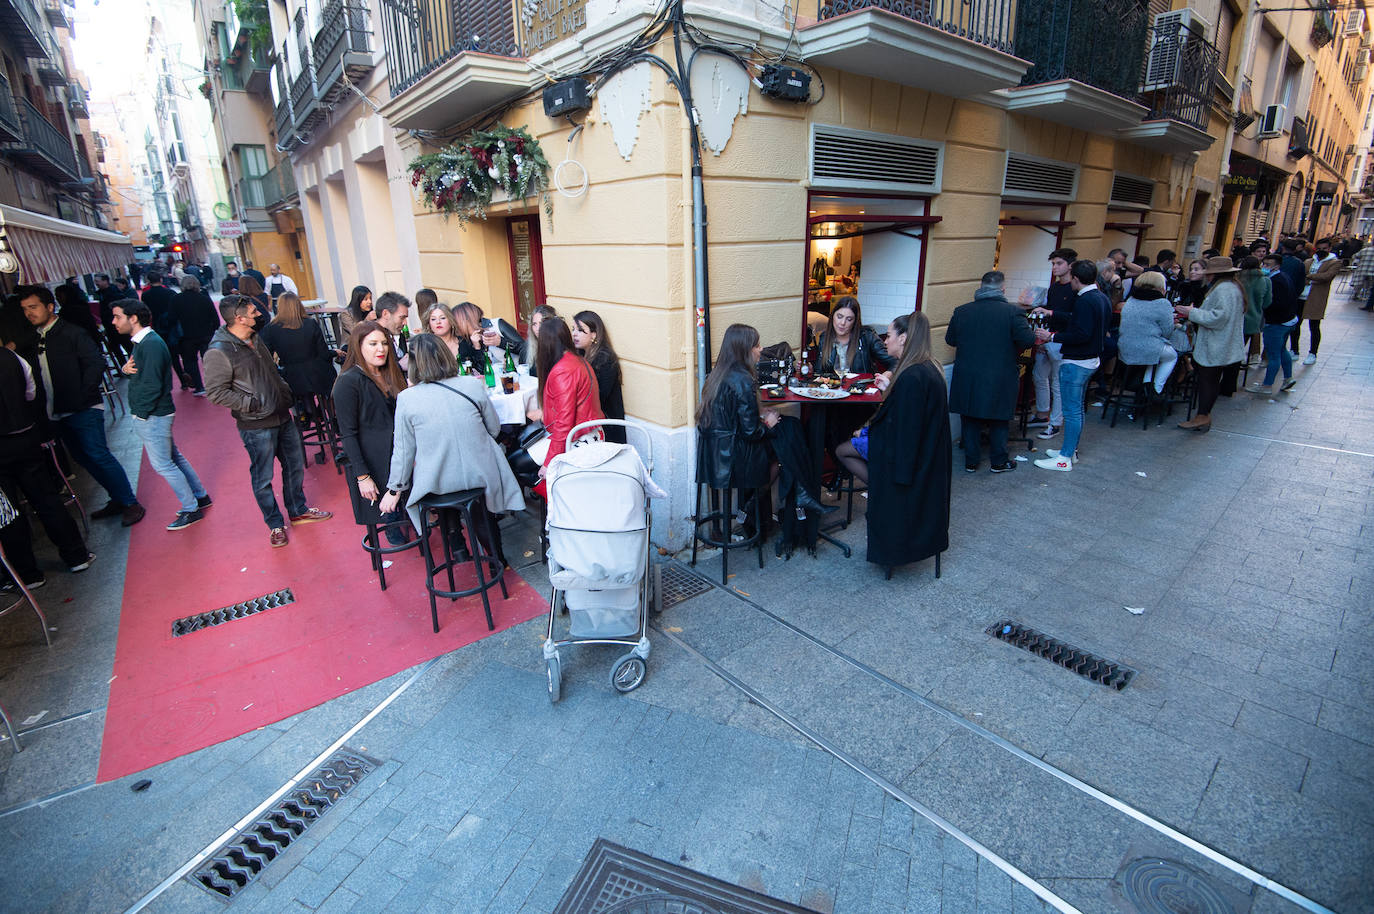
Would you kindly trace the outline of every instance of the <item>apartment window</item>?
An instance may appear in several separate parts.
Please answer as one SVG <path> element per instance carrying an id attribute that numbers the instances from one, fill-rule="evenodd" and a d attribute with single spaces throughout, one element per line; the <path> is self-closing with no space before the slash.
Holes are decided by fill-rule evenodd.
<path id="1" fill-rule="evenodd" d="M 262 179 L 268 170 L 265 146 L 255 146 L 243 145 L 236 147 L 241 175 L 240 190 L 243 205 L 247 207 L 262 207 L 266 205 Z"/>
<path id="2" fill-rule="evenodd" d="M 1218 59 L 1223 77 L 1229 79 L 1230 69 L 1230 53 L 1233 33 L 1236 25 L 1237 15 L 1235 11 L 1227 0 L 1220 0 L 1217 24 L 1216 45 L 1219 52 Z"/>

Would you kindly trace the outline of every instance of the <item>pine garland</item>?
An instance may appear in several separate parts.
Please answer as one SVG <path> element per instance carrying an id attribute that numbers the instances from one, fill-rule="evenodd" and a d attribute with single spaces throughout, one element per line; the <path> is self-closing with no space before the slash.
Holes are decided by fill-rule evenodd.
<path id="1" fill-rule="evenodd" d="M 463 226 L 472 218 L 485 219 L 495 190 L 501 188 L 512 201 L 539 195 L 548 218 L 552 219 L 552 197 L 549 192 L 548 163 L 538 142 L 523 128 L 512 128 L 499 125 L 490 130 L 475 131 L 462 140 L 434 153 L 418 156 L 409 165 L 412 186 L 418 188 L 425 202 L 433 209 L 457 216 Z"/>

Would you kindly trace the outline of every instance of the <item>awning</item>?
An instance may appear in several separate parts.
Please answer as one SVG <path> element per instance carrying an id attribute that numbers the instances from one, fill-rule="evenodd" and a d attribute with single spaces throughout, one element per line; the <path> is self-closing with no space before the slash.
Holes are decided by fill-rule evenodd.
<path id="1" fill-rule="evenodd" d="M 134 258 L 129 236 L 27 211 L 0 203 L 0 222 L 10 249 L 19 260 L 18 282 L 31 284 L 60 282 L 68 277 L 97 272 L 115 273 L 115 268 L 128 265 Z"/>

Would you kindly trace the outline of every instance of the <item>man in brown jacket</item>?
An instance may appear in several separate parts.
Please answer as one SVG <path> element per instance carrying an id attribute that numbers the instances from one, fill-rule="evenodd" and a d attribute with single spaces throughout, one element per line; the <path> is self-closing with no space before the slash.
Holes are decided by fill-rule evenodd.
<path id="1" fill-rule="evenodd" d="M 1307 285 L 1303 296 L 1305 300 L 1301 318 L 1307 320 L 1309 331 L 1309 352 L 1303 360 L 1303 365 L 1313 365 L 1316 361 L 1321 338 L 1320 323 L 1324 316 L 1332 283 L 1342 268 L 1342 260 L 1332 252 L 1331 238 L 1324 238 L 1316 241 L 1316 255 L 1306 262 L 1307 274 Z M 1290 341 L 1293 357 L 1297 359 L 1300 349 L 1301 319 L 1291 333 Z"/>
<path id="2" fill-rule="evenodd" d="M 203 358 L 205 388 L 210 401 L 230 409 L 250 459 L 250 475 L 255 497 L 270 532 L 269 542 L 274 549 L 288 544 L 287 528 L 273 491 L 274 459 L 282 465 L 283 493 L 291 525 L 328 520 L 333 514 L 307 505 L 303 491 L 304 449 L 299 430 L 291 414 L 292 394 L 269 351 L 253 331 L 259 314 L 253 299 L 233 293 L 224 297 L 219 306 L 225 325 L 217 330 Z"/>

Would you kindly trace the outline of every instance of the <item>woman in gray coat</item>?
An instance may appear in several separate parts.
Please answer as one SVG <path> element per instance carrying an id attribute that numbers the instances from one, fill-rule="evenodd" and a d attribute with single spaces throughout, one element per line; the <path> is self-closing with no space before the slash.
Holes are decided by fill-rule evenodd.
<path id="1" fill-rule="evenodd" d="M 1178 353 L 1170 342 L 1175 329 L 1174 311 L 1165 295 L 1165 279 L 1162 273 L 1149 272 L 1141 274 L 1133 283 L 1131 294 L 1122 306 L 1118 339 L 1118 356 L 1124 364 L 1147 366 L 1144 381 L 1152 381 L 1157 395 L 1162 393 L 1178 359 Z"/>
<path id="2" fill-rule="evenodd" d="M 480 488 L 485 490 L 485 510 L 496 513 L 522 510 L 525 506 L 520 488 L 496 439 L 501 425 L 480 378 L 457 376 L 457 363 L 445 344 L 431 333 L 413 336 L 410 347 L 409 380 L 411 386 L 398 394 L 394 424 L 395 434 L 387 493 L 379 504 L 382 513 L 393 510 L 407 491 L 406 506 L 417 531 L 420 527 L 420 500 L 426 496 Z M 496 532 L 495 543 L 481 542 L 487 554 L 502 558 L 499 530 L 493 520 L 491 526 Z M 475 517 L 479 540 L 484 539 L 486 524 L 482 516 Z"/>
<path id="3" fill-rule="evenodd" d="M 1210 284 L 1201 306 L 1178 305 L 1175 309 L 1180 317 L 1196 325 L 1193 356 L 1197 383 L 1197 412 L 1192 420 L 1179 423 L 1180 428 L 1200 432 L 1209 431 L 1211 423 L 1211 411 L 1221 391 L 1223 369 L 1241 362 L 1245 356 L 1243 333 L 1246 308 L 1245 292 L 1234 277 L 1238 271 L 1228 256 L 1217 256 L 1206 260 L 1205 275 Z"/>

